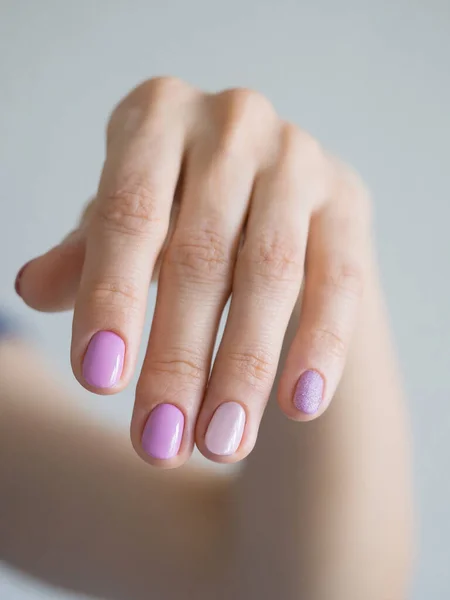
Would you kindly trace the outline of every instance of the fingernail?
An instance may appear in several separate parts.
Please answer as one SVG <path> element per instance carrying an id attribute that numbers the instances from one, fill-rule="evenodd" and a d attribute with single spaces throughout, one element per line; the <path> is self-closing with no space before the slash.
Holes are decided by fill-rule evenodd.
<path id="1" fill-rule="evenodd" d="M 206 446 L 210 452 L 217 455 L 228 456 L 236 452 L 241 442 L 245 426 L 246 416 L 244 409 L 239 403 L 233 402 L 226 402 L 218 407 L 213 416 L 209 424 L 205 437 L 205 442 Z"/>
<path id="2" fill-rule="evenodd" d="M 297 383 L 294 395 L 294 404 L 297 409 L 309 415 L 315 414 L 318 410 L 323 399 L 324 381 L 322 376 L 316 370 L 306 370 L 300 377 Z"/>
<path id="3" fill-rule="evenodd" d="M 153 458 L 167 460 L 177 455 L 180 447 L 184 428 L 184 416 L 181 410 L 172 404 L 165 403 L 157 406 L 150 414 L 145 425 L 141 441 L 143 449 L 146 453 Z"/>
<path id="4" fill-rule="evenodd" d="M 110 388 L 118 382 L 121 376 L 123 368 L 125 349 L 125 344 L 121 337 L 110 331 L 100 331 L 93 336 L 90 341 L 83 362 L 83 376 L 86 382 L 90 385 L 97 388 Z"/>
<path id="5" fill-rule="evenodd" d="M 15 290 L 18 295 L 21 296 L 20 289 L 20 284 L 22 276 L 26 268 L 32 261 L 29 261 L 23 265 L 19 271 L 16 277 L 15 282 Z"/>

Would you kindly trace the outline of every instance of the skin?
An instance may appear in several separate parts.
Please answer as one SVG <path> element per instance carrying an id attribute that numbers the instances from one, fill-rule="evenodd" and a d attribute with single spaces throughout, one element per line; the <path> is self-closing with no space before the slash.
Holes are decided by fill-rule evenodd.
<path id="1" fill-rule="evenodd" d="M 138 456 L 158 467 L 171 468 L 181 466 L 190 456 L 195 444 L 210 461 L 233 463 L 245 458 L 254 447 L 262 417 L 273 386 L 288 325 L 295 306 L 300 307 L 296 328 L 278 380 L 278 405 L 292 421 L 309 421 L 323 414 L 335 394 L 345 366 L 370 268 L 370 200 L 358 176 L 325 152 L 309 134 L 280 118 L 268 100 L 256 92 L 238 88 L 210 95 L 174 78 L 156 78 L 137 87 L 115 109 L 108 124 L 106 160 L 97 193 L 77 229 L 55 248 L 28 264 L 21 274 L 18 289 L 25 302 L 38 310 L 53 311 L 74 308 L 71 357 L 74 374 L 80 383 L 95 393 L 110 394 L 123 390 L 135 370 L 151 278 L 158 275 L 158 296 L 146 357 L 140 374 L 131 426 L 131 440 Z M 99 331 L 113 331 L 125 341 L 125 359 L 120 381 L 111 388 L 92 388 L 83 377 L 82 365 L 90 339 Z M 148 416 L 157 405 L 169 402 L 184 413 L 184 431 L 178 455 L 166 460 L 154 459 L 143 451 L 141 439 Z M 212 453 L 205 442 L 206 431 L 217 408 L 229 400 L 244 408 L 246 419 L 242 439 L 236 451 L 226 456 Z M 297 409 L 292 400 L 298 379 L 307 369 L 319 373 L 324 383 L 322 403 L 312 415 Z M 212 357 L 220 317 L 232 293 L 225 330 L 213 366 Z"/>
<path id="2" fill-rule="evenodd" d="M 257 447 L 239 471 L 224 475 L 202 472 L 188 464 L 173 472 L 149 468 L 135 457 L 126 438 L 81 414 L 75 402 L 60 402 L 65 392 L 27 346 L 14 340 L 0 342 L 0 476 L 2 484 L 1 558 L 35 576 L 64 587 L 111 600 L 157 597 L 272 598 L 322 600 L 403 600 L 408 597 L 413 542 L 409 436 L 401 388 L 378 277 L 370 231 L 370 203 L 363 185 L 352 171 L 327 155 L 308 134 L 279 118 L 266 98 L 245 89 L 207 95 L 175 79 L 159 78 L 137 88 L 115 108 L 108 127 L 107 156 L 98 192 L 84 213 L 79 227 L 56 247 L 27 265 L 19 279 L 18 291 L 29 305 L 47 312 L 75 307 L 71 362 L 77 379 L 86 387 L 81 367 L 87 344 L 95 332 L 106 329 L 120 333 L 126 344 L 125 365 L 120 383 L 113 389 L 91 389 L 97 393 L 114 393 L 126 386 L 135 365 L 150 278 L 159 276 L 158 299 L 146 357 L 141 373 L 131 429 L 132 444 L 140 457 L 159 467 L 176 467 L 186 462 L 194 443 L 207 458 L 217 462 L 236 462 L 251 452 L 267 404 Z M 166 462 L 152 459 L 142 452 L 141 433 L 150 410 L 162 402 L 176 402 L 187 417 L 180 454 Z M 230 398 L 245 407 L 247 418 L 243 439 L 236 453 L 225 458 L 211 454 L 205 446 L 205 430 L 217 405 Z M 325 377 L 325 396 L 317 413 L 308 416 L 293 408 L 293 390 L 302 371 L 313 368 Z M 213 344 L 219 318 L 231 290 L 233 297 L 223 338 L 209 378 Z"/>
<path id="3" fill-rule="evenodd" d="M 108 600 L 146 600 L 150 598 L 240 599 L 381 600 L 405 600 L 409 597 L 413 548 L 413 530 L 409 432 L 402 391 L 375 262 L 372 258 L 346 365 L 332 405 L 321 418 L 302 425 L 286 419 L 276 407 L 277 386 L 290 345 L 297 333 L 299 309 L 295 312 L 287 332 L 274 391 L 264 419 L 256 449 L 238 472 L 224 473 L 200 470 L 189 464 L 174 471 L 149 469 L 134 453 L 126 436 L 84 415 L 40 355 L 21 341 L 0 339 L 0 482 L 2 490 L 0 558 L 18 569 L 54 585 Z"/>

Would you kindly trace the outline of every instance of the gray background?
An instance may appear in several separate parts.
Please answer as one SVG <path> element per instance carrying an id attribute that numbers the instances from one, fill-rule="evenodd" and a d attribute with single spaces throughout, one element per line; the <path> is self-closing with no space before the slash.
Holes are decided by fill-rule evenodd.
<path id="1" fill-rule="evenodd" d="M 70 3 L 53 0 L 0 0 L 0 300 L 29 323 L 41 344 L 95 418 L 107 418 L 127 428 L 133 399 L 132 389 L 113 399 L 91 398 L 76 386 L 70 374 L 68 355 L 71 315 L 36 315 L 21 304 L 11 288 L 19 265 L 46 249 L 73 225 L 81 205 L 95 189 L 103 156 L 103 125 L 112 106 L 136 83 L 155 74 L 174 74 L 209 90 L 238 85 L 253 87 L 267 94 L 282 115 L 304 126 L 330 149 L 355 165 L 372 189 L 376 202 L 377 228 L 383 276 L 408 391 L 414 428 L 417 500 L 421 516 L 419 558 L 413 598 L 450 598 L 450 486 L 447 479 L 450 450 L 450 335 L 449 230 L 450 208 L 450 0 L 341 1 L 233 0 L 221 3 L 205 0 L 143 1 L 79 0 Z M 0 572 L 0 599 L 65 598 L 61 592 L 52 592 L 3 568 Z"/>

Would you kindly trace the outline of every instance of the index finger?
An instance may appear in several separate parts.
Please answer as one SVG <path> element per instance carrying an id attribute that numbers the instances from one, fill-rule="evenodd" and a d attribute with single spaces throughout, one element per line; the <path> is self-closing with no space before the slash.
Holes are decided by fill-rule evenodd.
<path id="1" fill-rule="evenodd" d="M 97 393 L 119 392 L 128 382 L 134 369 L 145 313 L 149 286 L 154 266 L 168 231 L 170 212 L 181 168 L 185 138 L 185 128 L 181 118 L 177 120 L 172 110 L 170 123 L 161 114 L 136 116 L 130 109 L 131 118 L 140 122 L 131 124 L 131 136 L 127 131 L 126 119 L 120 134 L 110 141 L 94 210 L 89 224 L 85 260 L 74 315 L 71 358 L 74 373 L 81 384 Z"/>

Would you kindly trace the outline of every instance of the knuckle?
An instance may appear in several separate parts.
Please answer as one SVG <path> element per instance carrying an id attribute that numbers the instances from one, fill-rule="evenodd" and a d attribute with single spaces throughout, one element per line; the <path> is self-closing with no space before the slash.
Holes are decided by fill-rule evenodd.
<path id="1" fill-rule="evenodd" d="M 205 378 L 205 370 L 204 363 L 199 354 L 191 348 L 182 348 L 180 347 L 158 354 L 150 359 L 148 365 L 148 369 L 153 375 L 176 377 L 186 382 L 190 382 L 197 385 L 203 382 Z"/>
<path id="2" fill-rule="evenodd" d="M 261 138 L 261 123 L 265 126 L 274 120 L 276 113 L 269 100 L 258 92 L 247 89 L 236 88 L 225 91 L 216 96 L 220 110 L 220 129 L 218 145 L 218 152 L 223 156 L 242 155 L 244 151 L 255 145 L 255 139 Z"/>
<path id="3" fill-rule="evenodd" d="M 294 124 L 285 121 L 281 131 L 281 148 L 287 153 L 293 153 L 299 155 L 303 158 L 314 159 L 318 161 L 323 159 L 323 150 L 321 145 L 318 140 Z"/>
<path id="4" fill-rule="evenodd" d="M 354 261 L 347 260 L 345 261 L 336 261 L 325 268 L 322 275 L 322 279 L 324 287 L 329 290 L 332 295 L 341 294 L 358 299 L 362 296 L 364 285 L 364 276 L 362 267 Z"/>
<path id="5" fill-rule="evenodd" d="M 297 190 L 301 190 L 302 204 L 307 212 L 311 213 L 330 196 L 330 169 L 327 161 L 327 157 L 320 143 L 312 136 L 292 123 L 284 122 L 282 126 L 278 146 L 278 152 L 276 156 L 276 165 L 279 171 Z"/>
<path id="6" fill-rule="evenodd" d="M 89 305 L 93 305 L 98 309 L 108 312 L 116 312 L 117 310 L 136 311 L 140 311 L 142 307 L 142 303 L 140 290 L 137 284 L 124 278 L 114 277 L 110 277 L 95 284 L 90 294 L 89 301 Z"/>
<path id="7" fill-rule="evenodd" d="M 351 213 L 354 219 L 358 219 L 361 224 L 368 226 L 372 219 L 372 204 L 371 195 L 369 190 L 360 176 L 356 171 L 349 166 L 341 163 L 335 159 L 335 162 L 338 166 L 338 172 L 336 196 L 338 201 L 346 205 Z"/>
<path id="8" fill-rule="evenodd" d="M 191 86 L 179 78 L 171 76 L 159 76 L 148 80 L 143 85 L 143 92 L 150 103 L 166 102 L 167 101 L 172 102 L 180 99 L 191 93 L 193 89 Z"/>
<path id="9" fill-rule="evenodd" d="M 191 86 L 179 78 L 171 76 L 157 76 L 147 80 L 141 84 L 132 92 L 130 96 L 133 95 L 145 103 L 175 98 L 182 94 L 184 94 L 192 89 Z"/>
<path id="10" fill-rule="evenodd" d="M 250 117 L 268 115 L 273 115 L 274 111 L 272 104 L 264 95 L 254 90 L 243 88 L 235 88 L 224 91 L 221 95 L 225 100 L 229 108 L 229 114 L 240 122 Z"/>
<path id="11" fill-rule="evenodd" d="M 158 214 L 157 207 L 156 192 L 146 183 L 139 182 L 128 184 L 110 193 L 100 202 L 98 209 L 98 216 L 103 226 L 108 230 L 115 233 L 137 236 L 145 236 L 154 231 L 155 228 L 162 225 L 162 219 Z"/>
<path id="12" fill-rule="evenodd" d="M 213 229 L 208 228 L 184 232 L 182 239 L 173 239 L 166 253 L 165 264 L 182 277 L 198 283 L 207 282 L 221 282 L 229 280 L 231 262 L 230 249 L 224 238 Z"/>
<path id="13" fill-rule="evenodd" d="M 261 384 L 266 385 L 272 381 L 276 370 L 276 361 L 274 356 L 265 349 L 259 348 L 260 349 L 242 350 L 228 353 L 228 360 L 234 366 L 233 371 L 240 379 L 246 383 L 257 386 Z"/>
<path id="14" fill-rule="evenodd" d="M 198 91 L 183 80 L 170 76 L 159 76 L 147 80 L 137 86 L 124 98 L 116 105 L 111 114 L 107 127 L 107 140 L 111 140 L 113 136 L 124 129 L 129 130 L 134 133 L 153 116 L 156 121 L 161 114 L 160 110 L 167 106 L 171 108 L 178 103 L 195 95 Z"/>
<path id="15" fill-rule="evenodd" d="M 325 158 L 325 154 L 319 141 L 305 131 L 293 124 L 289 123 L 285 123 L 281 130 L 279 157 L 280 162 L 293 172 L 297 174 L 302 173 L 308 175 L 308 180 L 315 182 L 316 185 L 325 184 L 326 163 Z M 319 191 L 315 194 L 321 195 Z"/>
<path id="16" fill-rule="evenodd" d="M 341 334 L 333 328 L 328 326 L 322 326 L 313 330 L 310 336 L 310 344 L 314 353 L 320 354 L 324 354 L 327 356 L 341 360 L 345 358 L 346 352 L 346 344 Z"/>
<path id="17" fill-rule="evenodd" d="M 271 236 L 263 235 L 254 243 L 250 244 L 248 249 L 243 251 L 244 260 L 247 264 L 248 274 L 250 278 L 266 281 L 268 283 L 291 285 L 298 286 L 302 277 L 303 269 L 303 262 L 301 258 L 301 253 L 297 243 L 289 240 L 280 233 Z"/>

